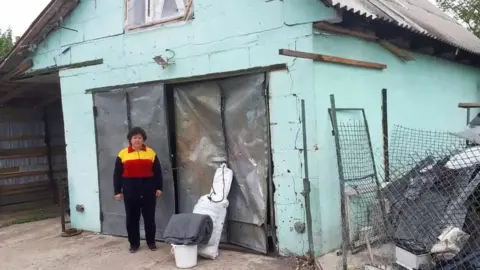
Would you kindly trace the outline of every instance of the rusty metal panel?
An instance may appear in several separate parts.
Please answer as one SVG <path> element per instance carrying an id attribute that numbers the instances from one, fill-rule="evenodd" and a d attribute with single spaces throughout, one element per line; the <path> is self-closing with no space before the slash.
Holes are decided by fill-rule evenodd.
<path id="1" fill-rule="evenodd" d="M 176 135 L 178 176 L 177 185 L 179 198 L 178 202 L 179 212 L 184 213 L 192 212 L 194 206 L 202 195 L 209 194 L 214 174 L 220 164 L 227 161 L 227 157 L 222 125 L 221 110 L 221 90 L 219 86 L 216 82 L 207 82 L 203 83 L 196 83 L 185 85 L 175 87 L 174 99 L 175 103 Z"/>
<path id="2" fill-rule="evenodd" d="M 227 219 L 227 236 L 228 242 L 262 252 L 266 253 L 267 248 L 266 233 L 264 226 L 266 222 L 266 211 L 268 193 L 267 182 L 269 159 L 269 148 L 267 135 L 266 102 L 265 97 L 264 74 L 241 76 L 220 80 L 182 85 L 175 88 L 177 151 L 179 202 L 180 212 L 190 212 L 200 196 L 204 195 L 209 193 L 215 171 L 221 163 L 227 161 L 234 174 L 231 191 L 228 197 L 230 203 Z"/>

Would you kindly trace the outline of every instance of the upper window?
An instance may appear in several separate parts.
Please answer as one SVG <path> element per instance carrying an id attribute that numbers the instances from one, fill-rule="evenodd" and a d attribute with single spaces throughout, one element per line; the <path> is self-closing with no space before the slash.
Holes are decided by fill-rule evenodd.
<path id="1" fill-rule="evenodd" d="M 189 19 L 192 15 L 192 0 L 127 0 L 126 25 L 126 29 L 129 30 L 164 23 Z"/>

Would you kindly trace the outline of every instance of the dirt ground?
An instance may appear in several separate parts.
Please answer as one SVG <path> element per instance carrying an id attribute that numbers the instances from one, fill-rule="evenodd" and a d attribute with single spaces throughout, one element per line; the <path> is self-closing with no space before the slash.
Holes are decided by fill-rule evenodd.
<path id="1" fill-rule="evenodd" d="M 55 269 L 78 270 L 113 269 L 117 270 L 124 269 L 176 269 L 173 255 L 170 254 L 170 246 L 159 242 L 157 251 L 151 251 L 143 246 L 135 255 L 127 252 L 127 239 L 91 233 L 86 233 L 70 238 L 64 238 L 60 236 L 60 222 L 58 218 L 45 220 L 8 226 L 0 229 L 0 270 Z M 196 269 L 238 269 L 286 270 L 294 268 L 286 260 L 263 256 L 220 250 L 220 256 L 215 260 L 199 259 Z"/>

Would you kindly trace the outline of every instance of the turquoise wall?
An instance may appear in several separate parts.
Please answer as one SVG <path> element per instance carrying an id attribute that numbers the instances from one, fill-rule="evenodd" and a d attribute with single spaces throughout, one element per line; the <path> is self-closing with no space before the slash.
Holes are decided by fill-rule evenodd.
<path id="1" fill-rule="evenodd" d="M 305 222 L 302 191 L 303 165 L 300 98 L 306 100 L 310 176 L 312 182 L 313 228 L 316 252 L 325 252 L 338 246 L 340 240 L 337 174 L 332 136 L 326 111 L 329 104 L 328 94 L 335 93 L 339 106 L 366 107 L 375 142 L 379 142 L 380 118 L 380 89 L 386 86 L 390 91 L 390 123 L 398 123 L 418 127 L 422 125 L 423 114 L 431 127 L 461 127 L 464 114 L 456 108 L 456 101 L 471 101 L 477 97 L 476 82 L 478 71 L 443 61 L 421 56 L 414 63 L 402 63 L 378 46 L 353 39 L 328 35 L 315 36 L 310 22 L 336 18 L 335 12 L 323 6 L 316 0 L 259 1 L 255 0 L 194 0 L 195 20 L 178 23 L 123 34 L 124 0 L 82 0 L 78 8 L 64 21 L 64 26 L 78 31 L 60 29 L 50 35 L 36 50 L 33 57 L 35 70 L 54 65 L 62 65 L 103 58 L 104 65 L 60 71 L 65 128 L 71 208 L 78 203 L 85 205 L 85 213 L 72 212 L 72 226 L 98 232 L 101 228 L 99 217 L 99 197 L 92 96 L 84 93 L 86 89 L 208 74 L 282 63 L 287 63 L 289 70 L 272 72 L 270 83 L 270 106 L 272 137 L 277 232 L 281 254 L 304 254 L 308 246 L 306 234 L 295 233 L 293 226 L 298 221 Z M 277 51 L 282 48 L 318 52 L 386 63 L 390 66 L 383 72 L 318 63 L 308 60 L 279 56 Z M 151 59 L 164 52 L 166 48 L 176 53 L 176 64 L 164 70 Z M 443 107 L 438 113 L 432 105 L 433 99 Z M 451 120 L 447 125 L 445 119 L 431 120 L 440 114 Z"/>
<path id="2" fill-rule="evenodd" d="M 448 131 L 459 131 L 465 127 L 466 111 L 457 107 L 459 102 L 467 102 L 478 101 L 480 97 L 480 70 L 448 61 L 419 54 L 412 54 L 417 61 L 404 62 L 380 46 L 357 38 L 318 33 L 313 39 L 313 50 L 318 53 L 386 64 L 388 69 L 380 71 L 321 63 L 315 63 L 313 68 L 315 93 L 316 117 L 312 129 L 316 129 L 319 147 L 319 157 L 314 161 L 319 163 L 313 165 L 311 175 L 319 177 L 319 181 L 315 182 L 314 195 L 316 208 L 314 212 L 322 216 L 317 217 L 318 225 L 322 230 L 322 237 L 318 239 L 317 247 L 324 251 L 329 251 L 338 247 L 341 235 L 338 175 L 334 142 L 331 131 L 331 124 L 326 109 L 330 107 L 330 94 L 334 94 L 337 108 L 365 108 L 377 164 L 382 161 L 381 89 L 386 88 L 388 92 L 388 111 L 389 131 L 393 130 L 393 125 L 429 130 Z M 359 114 L 342 112 L 338 114 L 339 121 L 347 121 L 351 119 L 359 119 Z"/>

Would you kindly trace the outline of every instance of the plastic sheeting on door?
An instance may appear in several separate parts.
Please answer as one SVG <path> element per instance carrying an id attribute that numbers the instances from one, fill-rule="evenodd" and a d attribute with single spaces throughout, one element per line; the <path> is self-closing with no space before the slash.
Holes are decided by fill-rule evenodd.
<path id="1" fill-rule="evenodd" d="M 125 215 L 123 202 L 118 202 L 113 199 L 113 170 L 114 162 L 121 148 L 128 146 L 127 135 L 129 127 L 139 126 L 145 129 L 148 137 L 146 143 L 150 147 L 155 150 L 162 166 L 163 178 L 163 197 L 157 203 L 156 211 L 157 239 L 161 239 L 169 219 L 175 212 L 175 197 L 169 145 L 169 136 L 167 125 L 164 85 L 159 83 L 155 85 L 148 85 L 94 94 L 94 101 L 98 113 L 96 119 L 98 156 L 99 160 L 99 173 L 101 204 L 104 219 L 102 223 L 102 231 L 107 234 L 126 235 L 125 222 Z M 143 229 L 140 234 L 144 237 Z M 143 228 L 143 220 L 140 225 Z"/>
<path id="2" fill-rule="evenodd" d="M 181 212 L 190 212 L 196 202 L 200 196 L 209 193 L 214 174 L 217 167 L 226 160 L 228 152 L 228 163 L 234 174 L 234 181 L 228 198 L 230 202 L 228 217 L 228 242 L 242 246 L 262 252 L 266 252 L 267 247 L 265 230 L 263 226 L 266 222 L 267 182 L 267 174 L 269 151 L 267 136 L 266 101 L 264 94 L 265 74 L 259 74 L 236 77 L 222 80 L 182 85 L 175 88 L 176 129 L 177 137 L 177 164 L 180 168 L 177 181 L 179 188 L 179 204 Z"/>

